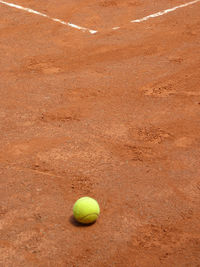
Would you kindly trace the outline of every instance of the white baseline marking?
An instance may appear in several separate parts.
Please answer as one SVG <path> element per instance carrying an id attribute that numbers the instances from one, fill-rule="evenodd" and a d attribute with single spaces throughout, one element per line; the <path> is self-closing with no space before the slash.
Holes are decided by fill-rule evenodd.
<path id="1" fill-rule="evenodd" d="M 5 5 L 8 6 L 18 9 L 47 18 L 53 21 L 67 26 L 70 27 L 86 32 L 89 32 L 90 34 L 94 34 L 98 32 L 97 30 L 93 30 L 83 27 L 77 25 L 69 22 L 66 22 L 56 18 L 53 18 L 45 14 L 34 10 L 29 8 L 22 7 L 22 6 L 0 0 L 0 3 Z M 140 19 L 138 19 L 130 21 L 132 23 L 139 23 L 147 20 L 151 18 L 155 18 L 156 17 L 161 16 L 170 12 L 172 12 L 176 10 L 177 9 L 189 6 L 198 2 L 200 2 L 200 0 L 193 0 L 195 1 L 188 2 L 175 7 L 158 12 L 147 16 Z M 113 27 L 112 30 L 116 30 L 120 29 L 120 27 Z"/>
<path id="2" fill-rule="evenodd" d="M 34 10 L 29 8 L 22 7 L 22 6 L 0 0 L 0 3 L 5 5 L 11 7 L 18 9 L 34 14 L 44 17 L 45 17 L 51 20 L 67 26 L 78 29 L 79 30 L 93 34 L 97 33 L 97 31 L 96 30 L 92 30 L 87 28 L 76 25 L 69 22 L 66 22 L 59 19 L 53 18 L 45 14 Z"/>
<path id="3" fill-rule="evenodd" d="M 194 4 L 198 2 L 200 2 L 200 0 L 193 0 L 195 1 L 188 2 L 184 4 L 182 4 L 178 6 L 168 9 L 152 14 L 147 16 L 140 19 L 138 19 L 130 21 L 132 23 L 139 23 L 147 20 L 151 18 L 155 18 L 156 17 L 161 16 L 170 12 L 172 12 L 176 10 L 177 9 L 189 6 L 190 5 Z M 111 29 L 116 30 L 120 29 L 120 27 L 119 27 L 115 27 Z"/>

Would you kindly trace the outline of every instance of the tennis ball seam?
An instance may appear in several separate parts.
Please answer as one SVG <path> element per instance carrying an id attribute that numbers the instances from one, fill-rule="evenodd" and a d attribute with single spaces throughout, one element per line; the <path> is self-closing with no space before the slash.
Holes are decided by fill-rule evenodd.
<path id="1" fill-rule="evenodd" d="M 80 218 L 81 220 L 91 215 L 96 215 L 98 218 L 99 214 L 97 213 L 91 213 L 89 214 L 85 215 L 87 216 L 81 217 Z"/>

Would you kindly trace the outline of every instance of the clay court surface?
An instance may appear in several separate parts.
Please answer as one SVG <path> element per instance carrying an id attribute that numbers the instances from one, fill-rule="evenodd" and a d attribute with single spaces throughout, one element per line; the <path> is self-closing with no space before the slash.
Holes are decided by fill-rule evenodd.
<path id="1" fill-rule="evenodd" d="M 95 35 L 60 24 L 43 17 L 10 7 L 0 3 L 0 172 L 0 267 L 112 267 L 155 267 L 159 266 L 194 267 L 200 266 L 200 17 L 200 2 L 191 5 L 162 16 L 131 25 L 130 20 L 141 18 L 150 14 L 186 3 L 184 0 L 141 1 L 137 0 L 70 0 L 50 1 L 14 0 L 13 3 L 44 13 L 51 17 L 60 19 L 99 31 Z M 81 196 L 91 196 L 98 200 L 101 208 L 101 216 L 96 223 L 88 227 L 77 226 L 72 217 L 72 208 L 75 201 Z M 120 29 L 112 30 L 117 25 Z"/>

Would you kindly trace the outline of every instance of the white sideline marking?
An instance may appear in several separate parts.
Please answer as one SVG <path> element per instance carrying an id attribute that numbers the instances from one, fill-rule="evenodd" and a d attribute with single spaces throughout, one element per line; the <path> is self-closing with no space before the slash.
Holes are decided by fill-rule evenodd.
<path id="1" fill-rule="evenodd" d="M 89 32 L 90 34 L 94 34 L 98 32 L 97 30 L 92 30 L 75 24 L 68 22 L 66 22 L 56 18 L 53 18 L 43 13 L 36 11 L 32 9 L 23 7 L 19 5 L 14 4 L 0 0 L 0 4 L 1 3 L 8 6 L 22 10 L 30 13 L 35 14 L 40 16 L 45 17 L 53 21 L 67 26 L 70 27 L 86 32 Z M 130 23 L 139 23 L 148 20 L 148 19 L 158 17 L 168 13 L 171 12 L 175 11 L 177 9 L 189 6 L 198 2 L 200 2 L 200 0 L 193 0 L 195 1 L 188 2 L 175 7 L 158 12 L 144 17 L 143 18 L 130 21 Z M 117 30 L 121 28 L 122 27 L 113 27 L 112 30 Z"/>
<path id="2" fill-rule="evenodd" d="M 34 10 L 29 8 L 22 7 L 22 6 L 0 0 L 0 4 L 1 3 L 10 7 L 12 7 L 18 9 L 34 14 L 44 17 L 45 17 L 51 20 L 65 25 L 85 32 L 85 31 L 90 33 L 93 34 L 97 33 L 97 31 L 93 30 L 83 27 L 73 24 L 72 23 L 63 21 L 59 19 L 53 18 L 45 14 Z"/>
<path id="3" fill-rule="evenodd" d="M 144 17 L 143 18 L 130 21 L 132 23 L 139 23 L 147 20 L 151 18 L 155 18 L 156 17 L 161 16 L 170 12 L 172 12 L 176 10 L 177 9 L 189 6 L 190 5 L 194 4 L 200 1 L 200 0 L 196 0 L 189 2 L 175 7 L 161 11 Z M 111 29 L 116 30 L 120 29 L 120 27 L 119 27 L 115 27 Z"/>

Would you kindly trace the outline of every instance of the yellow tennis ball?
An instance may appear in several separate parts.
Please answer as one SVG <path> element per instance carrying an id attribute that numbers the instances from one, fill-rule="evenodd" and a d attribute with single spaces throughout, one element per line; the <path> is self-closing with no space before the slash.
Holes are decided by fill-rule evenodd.
<path id="1" fill-rule="evenodd" d="M 98 204 L 96 200 L 92 198 L 88 197 L 82 197 L 76 201 L 73 207 L 73 214 L 76 220 L 81 223 L 85 224 L 89 224 L 95 222 L 97 219 L 100 213 L 100 209 Z"/>

